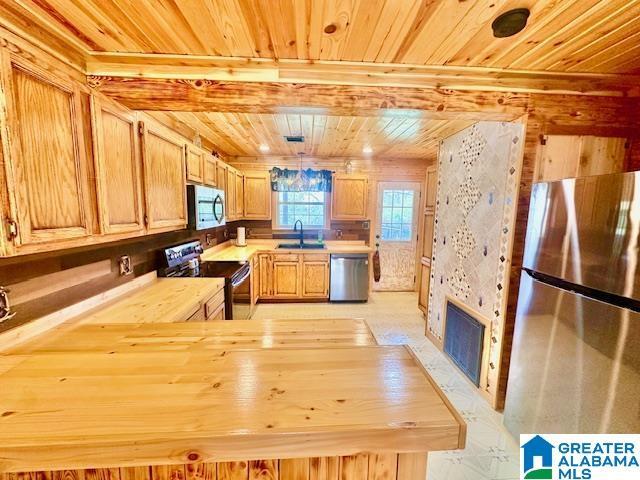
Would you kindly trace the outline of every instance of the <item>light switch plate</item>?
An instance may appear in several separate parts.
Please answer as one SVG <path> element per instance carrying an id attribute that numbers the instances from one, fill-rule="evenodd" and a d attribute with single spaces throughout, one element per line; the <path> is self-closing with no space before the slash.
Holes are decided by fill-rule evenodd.
<path id="1" fill-rule="evenodd" d="M 118 259 L 120 276 L 122 276 L 129 275 L 133 273 L 133 268 L 132 266 L 130 257 L 127 255 L 123 255 Z"/>

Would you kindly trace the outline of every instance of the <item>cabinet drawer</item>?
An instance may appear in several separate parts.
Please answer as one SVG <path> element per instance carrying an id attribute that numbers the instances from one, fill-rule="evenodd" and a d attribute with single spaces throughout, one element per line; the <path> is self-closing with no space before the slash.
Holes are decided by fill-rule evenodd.
<path id="1" fill-rule="evenodd" d="M 206 318 L 205 311 L 204 307 L 201 307 L 194 313 L 185 320 L 188 322 L 197 322 L 206 321 Z"/>
<path id="2" fill-rule="evenodd" d="M 329 262 L 329 255 L 327 254 L 304 254 L 302 259 L 306 262 Z"/>
<path id="3" fill-rule="evenodd" d="M 273 260 L 279 262 L 298 262 L 300 257 L 298 254 L 274 254 L 273 256 Z"/>
<path id="4" fill-rule="evenodd" d="M 220 306 L 207 317 L 207 321 L 214 321 L 225 320 L 225 305 L 223 302 Z"/>
<path id="5" fill-rule="evenodd" d="M 210 319 L 211 316 L 218 311 L 221 305 L 224 306 L 224 302 L 225 298 L 224 299 L 225 292 L 223 288 L 206 302 L 204 306 L 205 314 L 207 319 Z"/>

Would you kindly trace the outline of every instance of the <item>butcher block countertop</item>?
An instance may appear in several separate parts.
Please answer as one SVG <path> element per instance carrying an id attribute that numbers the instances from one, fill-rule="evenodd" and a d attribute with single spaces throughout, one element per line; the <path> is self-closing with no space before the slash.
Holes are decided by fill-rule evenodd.
<path id="1" fill-rule="evenodd" d="M 160 465 L 259 458 L 319 457 L 357 454 L 361 452 L 422 452 L 463 448 L 465 436 L 465 424 L 407 347 L 399 346 L 366 346 L 358 347 L 290 348 L 223 351 L 157 351 L 150 355 L 137 353 L 61 353 L 0 356 L 0 472 L 117 467 L 121 466 Z"/>
<path id="2" fill-rule="evenodd" d="M 229 242 L 219 246 L 206 250 L 201 256 L 202 260 L 213 261 L 248 261 L 254 255 L 261 252 L 282 253 L 316 254 L 321 253 L 331 254 L 334 253 L 371 253 L 372 249 L 363 242 L 357 241 L 325 241 L 325 248 L 311 249 L 287 249 L 277 248 L 279 243 L 297 243 L 297 239 L 281 239 L 277 240 L 247 240 L 247 247 L 238 247 Z M 314 244 L 314 241 L 304 241 L 308 244 Z"/>
<path id="3" fill-rule="evenodd" d="M 184 321 L 207 300 L 224 288 L 224 278 L 158 278 L 149 284 L 135 290 L 105 306 L 100 307 L 88 313 L 81 319 L 81 323 L 138 323 L 143 322 L 168 323 Z"/>
<path id="4" fill-rule="evenodd" d="M 82 324 L 56 333 L 45 335 L 12 350 L 13 354 L 86 352 L 103 353 L 134 353 L 164 351 L 184 351 L 195 352 L 265 348 L 290 348 L 376 345 L 376 341 L 364 320 L 352 319 L 339 319 L 301 320 L 283 319 L 279 320 L 242 320 L 207 322 L 151 323 Z"/>

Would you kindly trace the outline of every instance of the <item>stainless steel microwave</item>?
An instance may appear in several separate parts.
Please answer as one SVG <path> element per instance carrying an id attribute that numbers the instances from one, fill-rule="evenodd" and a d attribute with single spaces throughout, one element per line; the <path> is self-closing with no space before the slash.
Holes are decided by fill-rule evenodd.
<path id="1" fill-rule="evenodd" d="M 225 206 L 224 191 L 214 188 L 196 185 L 187 185 L 188 216 L 189 226 L 191 229 L 200 230 L 217 227 L 225 224 L 226 209 Z"/>

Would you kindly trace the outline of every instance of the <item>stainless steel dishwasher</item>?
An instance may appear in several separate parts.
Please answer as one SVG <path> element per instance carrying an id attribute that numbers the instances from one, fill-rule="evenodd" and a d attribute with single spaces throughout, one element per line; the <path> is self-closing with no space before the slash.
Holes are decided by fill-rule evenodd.
<path id="1" fill-rule="evenodd" d="M 369 258 L 368 254 L 331 254 L 330 277 L 330 301 L 340 302 L 341 301 L 365 302 L 368 300 L 369 280 Z"/>

